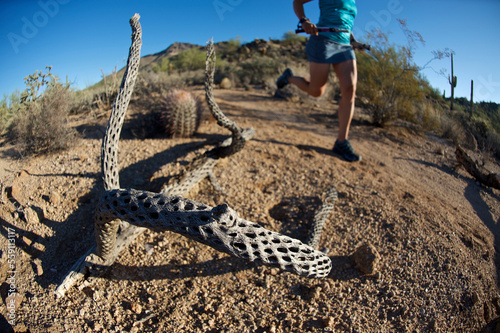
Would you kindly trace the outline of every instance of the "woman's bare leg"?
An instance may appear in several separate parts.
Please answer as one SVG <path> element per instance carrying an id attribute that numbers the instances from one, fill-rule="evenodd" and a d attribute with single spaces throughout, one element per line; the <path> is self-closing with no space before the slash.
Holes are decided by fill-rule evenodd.
<path id="1" fill-rule="evenodd" d="M 318 63 L 310 62 L 310 81 L 302 77 L 293 76 L 288 78 L 288 82 L 295 85 L 301 90 L 305 92 L 314 97 L 319 97 L 324 94 L 329 74 L 330 66 L 329 64 Z"/>
<path id="2" fill-rule="evenodd" d="M 332 65 L 339 80 L 341 93 L 341 99 L 339 105 L 338 114 L 339 124 L 338 141 L 343 141 L 348 139 L 349 130 L 354 112 L 356 87 L 357 83 L 357 65 L 355 60 L 350 60 L 335 64 Z"/>

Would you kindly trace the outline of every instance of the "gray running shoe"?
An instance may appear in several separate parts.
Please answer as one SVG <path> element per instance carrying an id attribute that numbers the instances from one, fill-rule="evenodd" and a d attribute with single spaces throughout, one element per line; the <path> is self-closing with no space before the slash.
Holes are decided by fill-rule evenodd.
<path id="1" fill-rule="evenodd" d="M 336 141 L 333 148 L 333 152 L 339 155 L 347 161 L 350 162 L 354 162 L 361 161 L 361 156 L 355 152 L 349 141 L 350 140 L 340 141 L 336 140 Z"/>
<path id="2" fill-rule="evenodd" d="M 282 75 L 278 78 L 277 83 L 277 85 L 278 89 L 282 89 L 284 87 L 289 84 L 288 78 L 292 76 L 294 76 L 294 74 L 291 68 L 287 68 Z"/>

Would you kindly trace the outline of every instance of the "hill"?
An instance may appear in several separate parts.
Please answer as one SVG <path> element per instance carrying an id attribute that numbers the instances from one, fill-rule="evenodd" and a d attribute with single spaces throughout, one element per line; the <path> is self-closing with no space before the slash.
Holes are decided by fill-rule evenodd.
<path id="1" fill-rule="evenodd" d="M 325 191 L 335 185 L 340 195 L 321 239 L 320 248 L 327 248 L 334 267 L 326 279 L 312 280 L 233 258 L 173 233 L 147 231 L 122 253 L 110 272 L 87 287 L 71 290 L 65 298 L 57 299 L 52 292 L 62 277 L 93 241 L 93 211 L 102 186 L 100 171 L 100 147 L 107 117 L 73 120 L 83 135 L 69 151 L 21 160 L 9 158 L 10 146 L 2 145 L 0 176 L 5 193 L 0 211 L 2 263 L 6 263 L 9 233 L 14 231 L 16 250 L 16 332 L 166 331 L 171 332 L 314 332 L 341 331 L 378 332 L 478 332 L 489 327 L 494 329 L 500 312 L 500 292 L 498 288 L 500 192 L 479 186 L 466 172 L 456 166 L 453 146 L 438 137 L 418 133 L 403 127 L 384 129 L 371 126 L 365 110 L 357 109 L 352 130 L 352 142 L 363 156 L 363 162 L 351 165 L 330 154 L 336 129 L 336 104 L 323 99 L 311 104 L 273 98 L 274 91 L 263 89 L 215 90 L 217 102 L 230 118 L 243 127 L 254 127 L 257 133 L 244 149 L 214 171 L 227 196 L 215 191 L 209 182 L 202 182 L 189 198 L 211 205 L 226 202 L 243 217 L 271 229 L 303 240 Z M 196 157 L 229 134 L 207 119 L 193 139 L 135 138 L 134 131 L 146 112 L 136 99 L 130 106 L 120 144 L 119 164 L 122 186 L 155 191 L 178 174 Z M 354 263 L 353 254 L 362 243 L 371 244 L 379 256 L 373 275 L 367 275 Z M 9 269 L 1 264 L 2 298 L 7 296 Z M 202 89 L 191 87 L 196 94 L 203 95 Z M 3 301 L 1 313 L 9 313 Z M 0 326 L 8 327 L 5 315 Z"/>

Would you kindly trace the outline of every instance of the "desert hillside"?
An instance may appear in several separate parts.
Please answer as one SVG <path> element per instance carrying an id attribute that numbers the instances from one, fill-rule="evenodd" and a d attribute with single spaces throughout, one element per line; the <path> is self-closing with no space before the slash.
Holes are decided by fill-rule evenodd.
<path id="1" fill-rule="evenodd" d="M 225 113 L 242 127 L 254 127 L 257 133 L 243 150 L 216 167 L 215 174 L 226 195 L 221 194 L 205 179 L 188 197 L 212 206 L 225 202 L 242 217 L 273 230 L 304 241 L 315 213 L 328 189 L 335 185 L 339 197 L 325 227 L 319 248 L 327 249 L 334 266 L 329 276 L 322 279 L 309 279 L 226 255 L 174 233 L 147 231 L 122 253 L 109 272 L 81 290 L 74 288 L 63 298 L 55 298 L 54 289 L 75 262 L 94 244 L 93 211 L 102 188 L 100 169 L 100 148 L 108 114 L 90 121 L 73 120 L 82 135 L 72 149 L 61 153 L 21 160 L 13 158 L 13 148 L 6 144 L 1 147 L 2 206 L 1 211 L 2 286 L 1 331 L 30 332 L 423 332 L 475 332 L 499 329 L 495 320 L 500 314 L 500 293 L 498 288 L 500 192 L 481 186 L 456 164 L 453 146 L 439 138 L 416 133 L 406 127 L 376 128 L 369 125 L 363 110 L 357 109 L 350 140 L 363 157 L 361 163 L 347 163 L 330 154 L 336 129 L 336 105 L 330 103 L 304 104 L 273 98 L 273 92 L 262 89 L 215 90 L 216 100 Z M 156 191 L 179 175 L 193 159 L 230 134 L 212 121 L 203 121 L 196 137 L 188 139 L 170 139 L 162 137 L 139 139 L 134 136 L 144 112 L 140 105 L 131 103 L 120 143 L 120 186 Z M 370 275 L 354 261 L 353 255 L 360 244 L 368 244 L 376 255 Z M 18 293 L 15 299 L 15 326 L 10 326 L 6 298 L 13 280 Z M 7 264 L 9 239 L 15 239 L 15 281 Z M 202 95 L 202 89 L 193 88 L 195 93 Z"/>

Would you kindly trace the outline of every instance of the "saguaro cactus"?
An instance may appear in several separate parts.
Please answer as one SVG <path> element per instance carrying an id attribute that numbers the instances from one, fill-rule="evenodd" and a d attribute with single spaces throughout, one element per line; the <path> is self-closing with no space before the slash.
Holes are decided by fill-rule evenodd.
<path id="1" fill-rule="evenodd" d="M 474 110 L 474 102 L 473 98 L 474 88 L 474 82 L 475 81 L 471 80 L 471 89 L 470 106 L 470 116 L 471 118 Z"/>
<path id="2" fill-rule="evenodd" d="M 449 76 L 449 82 L 451 86 L 451 100 L 450 109 L 453 110 L 454 108 L 454 89 L 456 88 L 457 84 L 457 78 L 458 77 L 454 76 L 453 57 L 453 52 L 451 55 L 451 76 Z"/>

